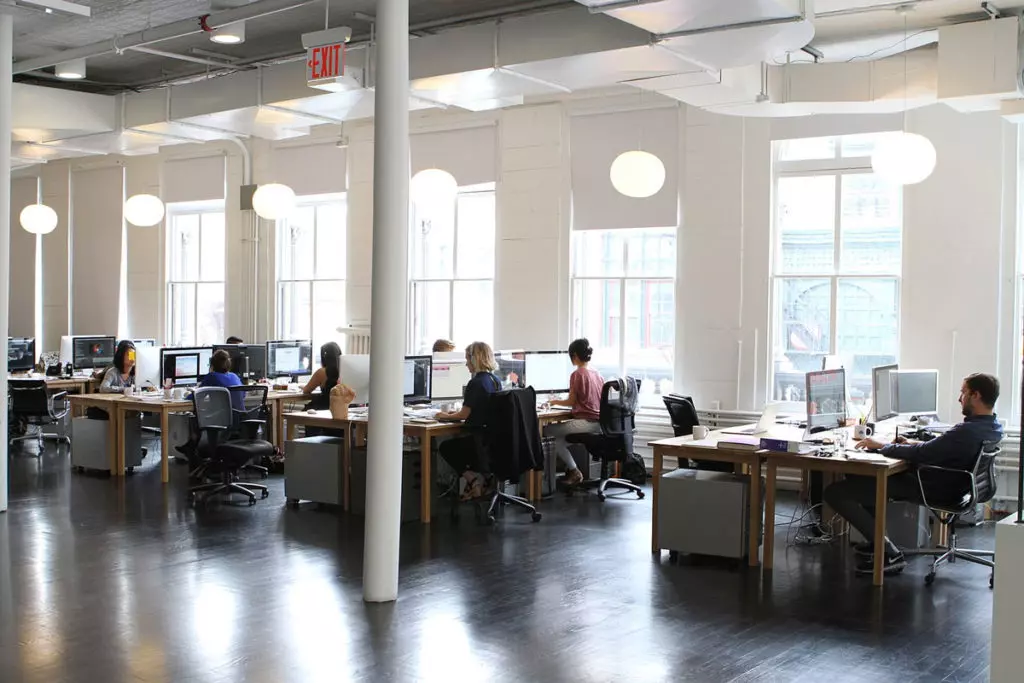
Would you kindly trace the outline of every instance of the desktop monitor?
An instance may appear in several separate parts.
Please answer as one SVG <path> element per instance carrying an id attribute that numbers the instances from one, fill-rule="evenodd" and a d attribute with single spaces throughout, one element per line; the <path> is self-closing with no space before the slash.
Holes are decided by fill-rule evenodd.
<path id="1" fill-rule="evenodd" d="M 806 389 L 807 429 L 812 432 L 833 429 L 844 426 L 847 418 L 846 403 L 846 388 L 845 371 L 841 369 L 829 370 L 806 373 Z"/>
<path id="2" fill-rule="evenodd" d="M 301 376 L 307 376 L 312 374 L 312 340 L 276 340 L 266 342 L 267 376 L 273 378 L 285 376 L 296 379 Z"/>
<path id="3" fill-rule="evenodd" d="M 403 382 L 404 404 L 429 403 L 431 399 L 432 356 L 409 356 L 405 358 L 403 370 Z"/>
<path id="4" fill-rule="evenodd" d="M 33 370 L 35 366 L 35 338 L 24 338 L 10 337 L 8 341 L 8 372 L 27 372 Z"/>
<path id="5" fill-rule="evenodd" d="M 266 375 L 266 347 L 262 345 L 230 344 L 222 344 L 213 346 L 213 352 L 220 350 L 226 351 L 231 356 L 231 371 L 244 380 L 256 380 L 263 379 Z"/>
<path id="6" fill-rule="evenodd" d="M 431 400 L 458 400 L 464 397 L 464 388 L 470 381 L 471 375 L 467 366 L 464 352 L 436 353 L 432 355 L 431 378 Z"/>
<path id="7" fill-rule="evenodd" d="M 526 354 L 524 351 L 501 351 L 494 354 L 498 365 L 497 374 L 504 388 L 526 388 L 525 360 Z"/>
<path id="8" fill-rule="evenodd" d="M 212 351 L 212 347 L 189 347 L 187 348 L 162 348 L 160 354 L 161 384 L 166 383 L 169 379 L 173 386 L 193 386 L 199 383 L 200 379 L 208 373 Z"/>
<path id="9" fill-rule="evenodd" d="M 136 349 L 136 363 L 135 367 L 136 385 L 141 388 L 146 386 L 159 387 L 161 384 L 161 353 L 162 349 L 158 347 L 143 346 Z"/>
<path id="10" fill-rule="evenodd" d="M 538 351 L 525 353 L 525 374 L 537 394 L 565 393 L 569 392 L 569 380 L 574 368 L 567 351 Z"/>
<path id="11" fill-rule="evenodd" d="M 365 405 L 369 404 L 370 380 L 370 355 L 342 355 L 339 359 L 339 381 L 351 388 L 356 393 L 352 405 Z"/>
<path id="12" fill-rule="evenodd" d="M 938 370 L 896 370 L 892 376 L 893 398 L 896 413 L 905 415 L 918 414 L 933 414 L 937 412 L 937 396 Z"/>
<path id="13" fill-rule="evenodd" d="M 74 370 L 90 370 L 104 368 L 113 364 L 117 344 L 115 336 L 76 336 L 71 338 L 71 362 Z"/>
<path id="14" fill-rule="evenodd" d="M 891 418 L 897 415 L 893 392 L 894 373 L 899 369 L 897 364 L 874 367 L 872 371 L 872 401 L 875 420 L 879 421 Z"/>

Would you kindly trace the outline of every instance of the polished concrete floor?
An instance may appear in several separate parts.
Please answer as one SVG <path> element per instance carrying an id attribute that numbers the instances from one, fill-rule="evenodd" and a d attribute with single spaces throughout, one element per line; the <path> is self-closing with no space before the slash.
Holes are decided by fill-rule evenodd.
<path id="1" fill-rule="evenodd" d="M 944 569 L 932 589 L 923 586 L 923 559 L 878 591 L 850 570 L 851 553 L 842 547 L 788 547 L 780 540 L 773 579 L 763 582 L 758 573 L 710 562 L 677 565 L 652 559 L 649 549 L 650 500 L 558 499 L 543 504 L 544 520 L 535 526 L 513 512 L 495 528 L 478 527 L 468 509 L 456 525 L 443 515 L 428 530 L 415 523 L 403 526 L 400 600 L 392 605 L 365 605 L 361 599 L 362 520 L 314 510 L 285 508 L 279 479 L 272 479 L 272 496 L 253 507 L 220 505 L 194 509 L 185 504 L 185 467 L 172 466 L 173 484 L 161 488 L 155 457 L 124 483 L 69 472 L 67 453 L 50 445 L 38 459 L 31 444 L 11 451 L 11 510 L 0 518 L 0 680 L 4 683 L 281 682 L 408 681 L 693 681 L 697 682 L 986 681 L 992 600 L 986 570 L 961 563 Z M 991 526 L 963 535 L 975 545 L 992 545 Z"/>

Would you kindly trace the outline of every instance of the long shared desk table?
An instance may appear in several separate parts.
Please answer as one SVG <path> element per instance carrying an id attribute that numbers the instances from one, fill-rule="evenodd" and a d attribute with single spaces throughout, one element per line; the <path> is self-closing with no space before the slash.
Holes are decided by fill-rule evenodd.
<path id="1" fill-rule="evenodd" d="M 347 511 L 350 505 L 350 485 L 351 449 L 353 439 L 360 441 L 365 439 L 368 423 L 367 415 L 352 415 L 346 419 L 334 419 L 327 410 L 312 412 L 284 412 L 282 418 L 285 424 L 285 440 L 292 441 L 297 427 L 312 427 L 342 431 L 345 435 L 342 456 L 342 480 L 339 484 L 342 492 L 343 509 Z M 403 432 L 405 436 L 417 438 L 420 442 L 421 478 L 421 522 L 428 525 L 431 521 L 433 477 L 431 455 L 435 438 L 459 435 L 463 430 L 463 423 L 416 420 L 406 419 L 403 424 Z M 541 429 L 545 425 L 572 419 L 568 411 L 548 410 L 538 412 L 538 423 Z M 540 496 L 541 472 L 533 471 L 528 475 L 527 496 L 528 500 L 537 500 Z"/>
<path id="2" fill-rule="evenodd" d="M 74 376 L 70 377 L 58 376 L 48 376 L 37 373 L 14 373 L 8 375 L 8 380 L 41 380 L 45 381 L 47 389 L 55 391 L 66 391 L 74 393 L 83 394 L 89 393 L 94 390 L 97 383 L 93 380 L 91 376 Z"/>
<path id="3" fill-rule="evenodd" d="M 736 447 L 726 443 L 731 435 L 722 430 L 715 430 L 706 439 L 694 440 L 690 437 L 678 437 L 652 442 L 654 457 L 652 476 L 652 552 L 660 553 L 658 521 L 660 483 L 665 457 L 672 457 L 733 463 L 739 471 L 749 476 L 748 496 L 749 521 L 748 562 L 752 567 L 759 564 L 759 540 L 762 527 L 761 504 L 761 469 L 765 466 L 763 569 L 769 571 L 773 569 L 776 481 L 778 468 L 794 468 L 802 470 L 871 477 L 876 481 L 873 584 L 882 587 L 884 578 L 883 565 L 886 511 L 888 500 L 888 477 L 907 470 L 906 462 L 866 453 L 852 454 L 852 446 L 847 449 L 849 456 L 837 454 L 828 457 L 812 454 L 787 453 Z M 799 439 L 803 431 L 792 428 L 781 428 L 769 434 L 774 438 Z"/>

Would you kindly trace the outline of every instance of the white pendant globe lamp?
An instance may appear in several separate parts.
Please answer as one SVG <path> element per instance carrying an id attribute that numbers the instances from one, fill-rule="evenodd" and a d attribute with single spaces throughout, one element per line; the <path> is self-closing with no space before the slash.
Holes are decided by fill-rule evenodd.
<path id="1" fill-rule="evenodd" d="M 919 134 L 904 132 L 897 132 L 885 136 L 878 141 L 872 154 L 871 161 L 873 171 L 880 177 L 890 183 L 900 185 L 908 185 L 920 183 L 931 175 L 936 165 L 937 159 L 935 147 L 929 139 Z"/>
<path id="2" fill-rule="evenodd" d="M 666 172 L 664 164 L 656 155 L 640 150 L 635 150 L 622 153 L 613 162 L 610 168 L 610 179 L 614 188 L 623 195 L 634 198 L 648 198 L 658 193 L 664 185 L 666 177 Z"/>
<path id="3" fill-rule="evenodd" d="M 276 220 L 287 217 L 295 207 L 296 199 L 294 191 L 287 185 L 275 183 L 258 186 L 252 198 L 253 210 L 262 218 L 269 220 Z"/>
<path id="4" fill-rule="evenodd" d="M 165 213 L 165 206 L 161 199 L 153 195 L 147 194 L 138 194 L 131 197 L 125 202 L 124 209 L 125 220 L 132 225 L 140 227 L 151 227 L 157 225 L 163 220 Z"/>
<path id="5" fill-rule="evenodd" d="M 50 233 L 56 228 L 58 221 L 58 217 L 53 208 L 43 204 L 33 204 L 25 207 L 20 213 L 19 217 L 20 223 L 23 229 L 32 234 L 37 234 L 41 235 Z"/>
<path id="6" fill-rule="evenodd" d="M 411 201 L 416 205 L 422 207 L 435 204 L 454 202 L 458 192 L 458 183 L 452 174 L 442 169 L 433 168 L 420 171 L 413 176 L 410 186 Z"/>
<path id="7" fill-rule="evenodd" d="M 937 160 L 936 150 L 933 143 L 925 136 L 906 131 L 906 113 L 909 109 L 907 101 L 908 86 L 907 69 L 908 54 L 906 16 L 904 11 L 905 35 L 903 48 L 904 62 L 904 130 L 883 136 L 877 142 L 871 155 L 871 163 L 874 173 L 887 182 L 896 185 L 910 185 L 920 183 L 931 175 L 935 168 Z"/>

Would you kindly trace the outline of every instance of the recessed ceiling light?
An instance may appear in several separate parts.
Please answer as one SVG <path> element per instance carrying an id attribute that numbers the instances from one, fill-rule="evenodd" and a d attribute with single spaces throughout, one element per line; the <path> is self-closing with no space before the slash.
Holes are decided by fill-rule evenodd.
<path id="1" fill-rule="evenodd" d="M 77 80 L 84 79 L 86 75 L 86 63 L 85 59 L 78 59 L 58 64 L 55 68 L 55 74 L 58 78 L 68 80 Z"/>

